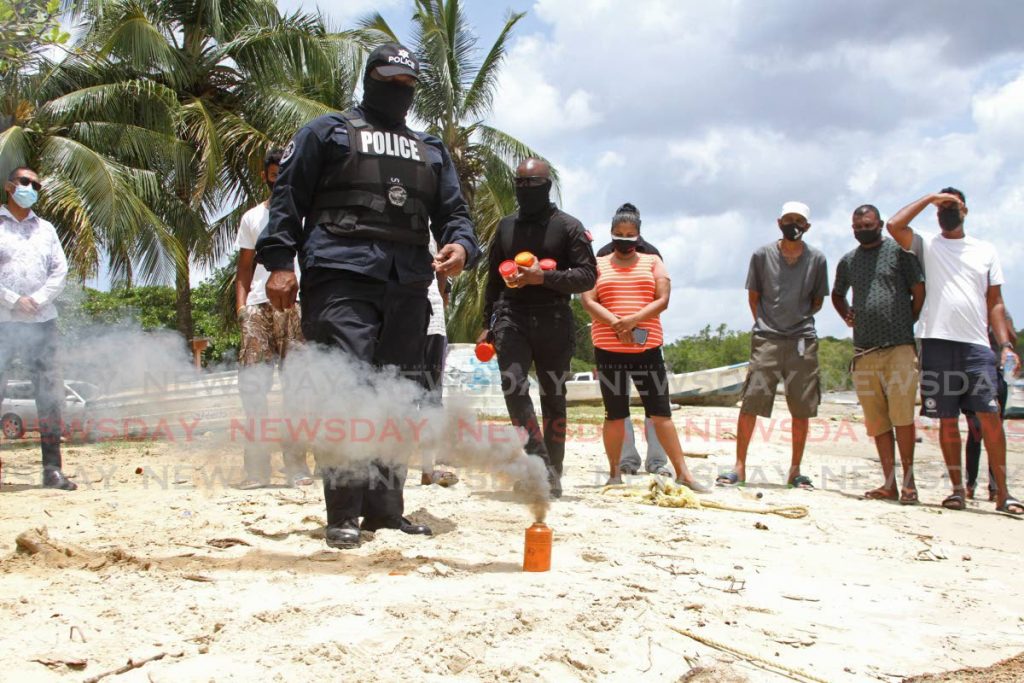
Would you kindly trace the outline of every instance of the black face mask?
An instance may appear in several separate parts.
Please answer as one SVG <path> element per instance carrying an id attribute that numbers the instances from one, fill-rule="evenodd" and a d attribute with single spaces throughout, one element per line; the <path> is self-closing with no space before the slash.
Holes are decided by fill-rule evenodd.
<path id="1" fill-rule="evenodd" d="M 627 255 L 634 253 L 637 247 L 638 238 L 617 238 L 613 237 L 612 242 L 613 248 L 618 254 Z"/>
<path id="2" fill-rule="evenodd" d="M 958 207 L 943 207 L 938 210 L 938 220 L 940 227 L 943 231 L 954 231 L 962 225 L 962 220 Z"/>
<path id="3" fill-rule="evenodd" d="M 793 223 L 784 223 L 780 227 L 784 237 L 787 241 L 799 241 L 802 237 L 804 231 L 799 224 Z"/>
<path id="4" fill-rule="evenodd" d="M 881 238 L 881 227 L 873 230 L 862 230 L 854 231 L 855 238 L 863 245 L 873 244 Z"/>
<path id="5" fill-rule="evenodd" d="M 535 187 L 523 187 L 517 186 L 515 189 L 520 215 L 527 216 L 534 216 L 540 214 L 548 208 L 550 204 L 550 190 L 552 185 L 550 180 L 543 185 Z"/>
<path id="6" fill-rule="evenodd" d="M 415 95 L 415 88 L 394 82 L 381 81 L 368 76 L 364 80 L 364 90 L 362 106 L 387 126 L 395 128 L 402 127 Z"/>

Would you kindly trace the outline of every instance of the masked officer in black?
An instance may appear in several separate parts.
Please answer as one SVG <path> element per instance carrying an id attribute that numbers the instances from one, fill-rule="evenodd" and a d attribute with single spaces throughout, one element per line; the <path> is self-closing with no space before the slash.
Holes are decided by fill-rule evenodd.
<path id="1" fill-rule="evenodd" d="M 485 296 L 484 329 L 478 340 L 494 339 L 506 405 L 513 425 L 525 429 L 528 437 L 526 451 L 543 459 L 548 464 L 552 496 L 560 497 L 566 434 L 566 407 L 565 386 L 575 345 L 574 317 L 569 304 L 571 295 L 593 289 L 596 279 L 596 263 L 589 234 L 578 220 L 557 208 L 550 200 L 551 181 L 549 164 L 541 159 L 527 159 L 517 167 L 515 182 L 519 212 L 503 218 L 489 247 L 489 269 Z M 537 260 L 529 267 L 521 267 L 507 280 L 498 272 L 499 264 L 525 251 L 533 253 Z M 535 364 L 540 387 L 543 430 L 539 426 L 529 391 L 529 369 Z M 555 259 L 558 269 L 545 271 L 540 267 L 540 259 Z"/>
<path id="2" fill-rule="evenodd" d="M 294 305 L 298 287 L 293 269 L 293 256 L 298 251 L 302 270 L 302 328 L 307 341 L 338 349 L 373 366 L 396 366 L 405 374 L 423 382 L 423 353 L 430 310 L 427 289 L 437 274 L 454 277 L 479 257 L 480 251 L 454 166 L 447 150 L 437 138 L 409 130 L 404 122 L 414 97 L 419 70 L 418 60 L 403 46 L 393 43 L 380 46 L 369 55 L 363 80 L 364 96 L 360 106 L 346 113 L 321 116 L 301 129 L 285 150 L 272 197 L 270 223 L 256 245 L 259 258 L 272 273 L 267 284 L 268 297 L 277 309 Z M 324 468 L 324 486 L 327 515 L 326 541 L 331 547 L 348 548 L 359 546 L 359 529 L 395 528 L 410 534 L 431 534 L 428 527 L 415 525 L 403 517 L 405 468 L 375 461 L 366 474 Z M 433 261 L 428 250 L 428 225 L 440 247 Z"/>

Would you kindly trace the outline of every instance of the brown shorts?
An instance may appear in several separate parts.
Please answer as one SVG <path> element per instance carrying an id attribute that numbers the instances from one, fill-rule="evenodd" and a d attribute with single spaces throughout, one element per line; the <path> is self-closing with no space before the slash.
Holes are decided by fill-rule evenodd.
<path id="1" fill-rule="evenodd" d="M 742 394 L 741 412 L 766 417 L 771 417 L 778 382 L 784 382 L 788 410 L 793 418 L 811 418 L 816 416 L 820 398 L 820 389 L 817 339 L 797 339 L 771 338 L 755 335 L 751 339 L 750 363 Z"/>
<path id="2" fill-rule="evenodd" d="M 240 323 L 242 340 L 239 361 L 240 365 L 247 366 L 284 359 L 289 351 L 303 343 L 300 314 L 298 304 L 283 311 L 275 311 L 269 302 L 256 305 L 247 305 L 241 313 Z"/>
<path id="3" fill-rule="evenodd" d="M 852 377 L 859 401 L 862 407 L 867 434 L 872 437 L 886 433 L 893 428 L 913 424 L 915 417 L 915 404 L 919 380 L 918 360 L 915 347 L 912 343 L 869 352 L 854 359 Z"/>

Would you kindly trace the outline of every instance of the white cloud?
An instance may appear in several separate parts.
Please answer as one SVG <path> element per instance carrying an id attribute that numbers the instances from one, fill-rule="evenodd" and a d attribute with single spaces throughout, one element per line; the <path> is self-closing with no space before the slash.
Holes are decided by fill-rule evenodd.
<path id="1" fill-rule="evenodd" d="M 579 88 L 561 90 L 545 78 L 537 66 L 551 56 L 545 54 L 546 45 L 538 39 L 528 37 L 516 41 L 503 67 L 494 103 L 494 125 L 535 146 L 551 137 L 585 129 L 601 119 L 601 115 L 593 109 L 591 93 Z"/>
<path id="2" fill-rule="evenodd" d="M 1024 70 L 1015 79 L 995 89 L 977 94 L 974 98 L 972 107 L 973 119 L 984 142 L 1005 152 L 1010 151 L 1020 154 L 1024 153 L 1024 83 Z"/>
<path id="3" fill-rule="evenodd" d="M 621 167 L 626 164 L 626 160 L 624 156 L 612 150 L 609 150 L 602 154 L 597 163 L 598 167 L 602 169 L 607 169 L 617 167 Z"/>

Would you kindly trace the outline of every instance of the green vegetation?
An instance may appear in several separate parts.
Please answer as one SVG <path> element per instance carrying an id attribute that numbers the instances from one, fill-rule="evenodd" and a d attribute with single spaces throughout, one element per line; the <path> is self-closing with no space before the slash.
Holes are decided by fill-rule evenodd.
<path id="1" fill-rule="evenodd" d="M 697 334 L 683 337 L 665 346 L 664 351 L 666 362 L 671 372 L 680 373 L 740 363 L 749 360 L 751 333 L 726 329 L 726 325 L 722 324 L 713 330 L 709 324 Z M 824 337 L 819 340 L 819 362 L 823 391 L 852 389 L 848 368 L 853 354 L 852 340 Z"/>
<path id="2" fill-rule="evenodd" d="M 61 10 L 61 0 L 0 0 L 0 73 L 20 69 L 31 63 L 40 52 L 50 47 L 63 45 L 70 39 L 70 35 L 61 29 L 59 21 Z"/>
<path id="3" fill-rule="evenodd" d="M 145 286 L 137 287 L 119 286 L 108 292 L 87 288 L 67 291 L 58 301 L 60 330 L 66 339 L 75 339 L 80 332 L 95 326 L 127 325 L 145 330 L 176 330 L 176 291 L 171 286 Z M 206 280 L 191 290 L 191 301 L 194 312 L 195 336 L 209 338 L 210 344 L 203 355 L 204 364 L 234 363 L 240 344 L 240 333 L 233 317 L 233 307 L 228 315 L 224 315 L 222 288 L 225 280 L 229 280 L 233 288 L 234 264 L 230 264 L 216 271 Z"/>

